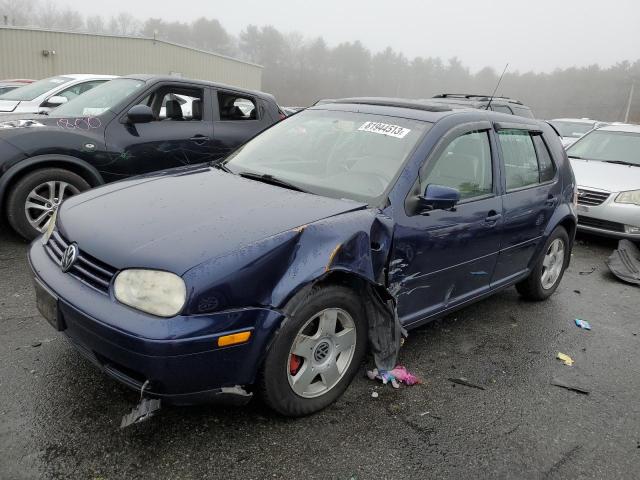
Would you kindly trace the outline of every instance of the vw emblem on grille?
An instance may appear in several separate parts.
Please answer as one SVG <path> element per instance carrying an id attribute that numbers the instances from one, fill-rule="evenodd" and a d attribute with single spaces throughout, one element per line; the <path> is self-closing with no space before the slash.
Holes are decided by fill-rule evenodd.
<path id="1" fill-rule="evenodd" d="M 78 253 L 78 248 L 76 244 L 70 244 L 63 253 L 61 261 L 61 268 L 64 273 L 68 272 L 70 268 L 74 265 L 77 259 Z"/>

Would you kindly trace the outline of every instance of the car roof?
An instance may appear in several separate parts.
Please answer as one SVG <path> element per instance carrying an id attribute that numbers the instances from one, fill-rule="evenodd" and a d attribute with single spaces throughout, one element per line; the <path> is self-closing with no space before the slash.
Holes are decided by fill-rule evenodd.
<path id="1" fill-rule="evenodd" d="M 114 75 L 92 74 L 62 74 L 58 75 L 48 78 L 63 77 L 67 77 L 75 80 L 96 79 L 108 79 L 119 78 Z"/>
<path id="2" fill-rule="evenodd" d="M 140 80 L 147 82 L 158 82 L 163 81 L 175 83 L 195 84 L 199 84 L 207 86 L 226 89 L 237 92 L 268 99 L 275 101 L 275 97 L 271 94 L 260 91 L 248 89 L 211 81 L 186 78 L 168 75 L 138 74 L 128 74 L 119 78 L 128 78 Z"/>
<path id="3" fill-rule="evenodd" d="M 519 123 L 539 126 L 540 122 L 530 118 L 518 117 L 508 114 L 471 108 L 467 106 L 453 106 L 427 100 L 416 100 L 400 98 L 378 97 L 354 97 L 335 100 L 329 103 L 310 107 L 306 110 L 352 111 L 356 110 L 363 113 L 393 116 L 435 123 L 447 116 L 465 114 L 471 120 L 485 120 L 489 119 L 511 123 Z"/>
<path id="4" fill-rule="evenodd" d="M 599 121 L 597 120 L 586 118 L 555 118 L 548 121 L 555 122 L 564 122 L 581 123 L 590 124 L 595 123 L 599 123 Z"/>
<path id="5" fill-rule="evenodd" d="M 618 124 L 616 125 L 610 125 L 602 127 L 597 129 L 599 131 L 611 131 L 615 132 L 636 133 L 640 133 L 640 125 L 630 124 Z"/>

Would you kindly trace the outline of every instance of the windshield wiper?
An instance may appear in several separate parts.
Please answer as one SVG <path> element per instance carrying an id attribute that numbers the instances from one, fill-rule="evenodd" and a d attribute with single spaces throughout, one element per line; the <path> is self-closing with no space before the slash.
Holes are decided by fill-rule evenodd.
<path id="1" fill-rule="evenodd" d="M 270 184 L 279 186 L 293 190 L 306 193 L 310 193 L 310 192 L 284 180 L 282 180 L 269 174 L 259 174 L 248 172 L 242 172 L 237 175 L 247 178 L 259 181 Z"/>
<path id="2" fill-rule="evenodd" d="M 607 163 L 610 163 L 624 165 L 636 166 L 640 166 L 640 164 L 636 164 L 631 162 L 628 162 L 620 160 L 601 160 Z"/>
<path id="3" fill-rule="evenodd" d="M 209 162 L 209 165 L 214 168 L 222 170 L 228 173 L 233 173 L 224 163 L 223 161 L 218 161 L 214 160 L 214 161 Z"/>

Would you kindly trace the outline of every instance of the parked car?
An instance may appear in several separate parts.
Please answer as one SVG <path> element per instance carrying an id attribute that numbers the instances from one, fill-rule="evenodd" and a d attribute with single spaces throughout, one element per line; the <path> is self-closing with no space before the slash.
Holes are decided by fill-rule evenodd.
<path id="1" fill-rule="evenodd" d="M 290 116 L 304 109 L 304 107 L 301 107 L 291 106 L 289 107 L 281 107 L 281 109 L 285 114 L 286 116 Z"/>
<path id="2" fill-rule="evenodd" d="M 617 238 L 625 238 L 638 241 L 640 237 L 640 125 L 612 125 L 592 130 L 567 149 L 567 153 L 576 176 L 578 187 L 578 229 L 600 235 Z"/>
<path id="3" fill-rule="evenodd" d="M 153 171 L 217 160 L 227 155 L 238 146 L 279 119 L 278 108 L 272 95 L 208 82 L 148 75 L 135 75 L 112 80 L 59 107 L 48 116 L 40 116 L 0 123 L 0 209 L 8 218 L 10 225 L 23 237 L 30 239 L 45 230 L 51 217 L 63 200 L 74 194 L 105 183 Z M 245 109 L 247 103 L 254 106 L 250 112 Z"/>
<path id="4" fill-rule="evenodd" d="M 32 243 L 28 257 L 36 278 L 37 302 L 42 313 L 78 350 L 115 379 L 150 396 L 181 404 L 232 397 L 245 402 L 257 390 L 271 407 L 285 415 L 305 415 L 325 407 L 341 395 L 358 370 L 366 349 L 368 322 L 380 315 L 383 321 L 370 327 L 395 324 L 395 313 L 386 301 L 394 297 L 399 323 L 410 329 L 513 285 L 527 298 L 543 301 L 555 291 L 570 260 L 576 222 L 574 206 L 575 180 L 562 146 L 548 123 L 478 110 L 453 111 L 444 105 L 376 98 L 353 98 L 309 108 L 279 123 L 246 143 L 220 164 L 186 167 L 125 180 L 67 199 L 43 239 Z"/>
<path id="5" fill-rule="evenodd" d="M 481 109 L 486 109 L 490 101 L 490 109 L 497 112 L 520 116 L 527 118 L 535 118 L 530 108 L 517 100 L 506 97 L 492 97 L 489 95 L 458 94 L 445 93 L 433 96 L 430 100 L 454 106 Z"/>
<path id="6" fill-rule="evenodd" d="M 117 77 L 109 75 L 74 74 L 52 77 L 37 81 L 0 95 L 0 122 L 4 114 L 9 114 L 13 116 L 17 115 L 38 113 L 42 112 L 47 113 L 56 107 L 107 81 Z"/>
<path id="7" fill-rule="evenodd" d="M 10 91 L 20 87 L 24 86 L 33 82 L 35 80 L 23 79 L 9 79 L 5 80 L 0 80 L 0 96 Z"/>
<path id="8" fill-rule="evenodd" d="M 561 137 L 561 141 L 564 147 L 567 148 L 584 135 L 593 129 L 608 125 L 606 124 L 608 123 L 586 118 L 560 118 L 558 119 L 548 120 L 557 130 Z"/>

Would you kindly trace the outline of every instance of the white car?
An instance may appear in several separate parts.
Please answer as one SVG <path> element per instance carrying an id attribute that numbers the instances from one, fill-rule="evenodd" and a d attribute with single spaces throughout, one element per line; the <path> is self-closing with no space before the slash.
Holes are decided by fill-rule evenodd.
<path id="1" fill-rule="evenodd" d="M 43 79 L 5 93 L 0 96 L 0 119 L 3 115 L 10 114 L 14 116 L 18 114 L 30 114 L 46 112 L 72 99 L 96 86 L 117 77 L 110 75 L 76 74 L 69 74 Z"/>
<path id="2" fill-rule="evenodd" d="M 548 120 L 560 135 L 562 144 L 566 149 L 584 135 L 595 128 L 606 126 L 608 123 L 586 118 L 561 118 L 557 119 Z"/>
<path id="3" fill-rule="evenodd" d="M 640 241 L 640 125 L 611 125 L 593 130 L 574 143 L 567 151 L 575 175 L 578 188 L 577 206 L 578 220 L 578 229 L 596 234 L 617 238 L 624 238 Z"/>

